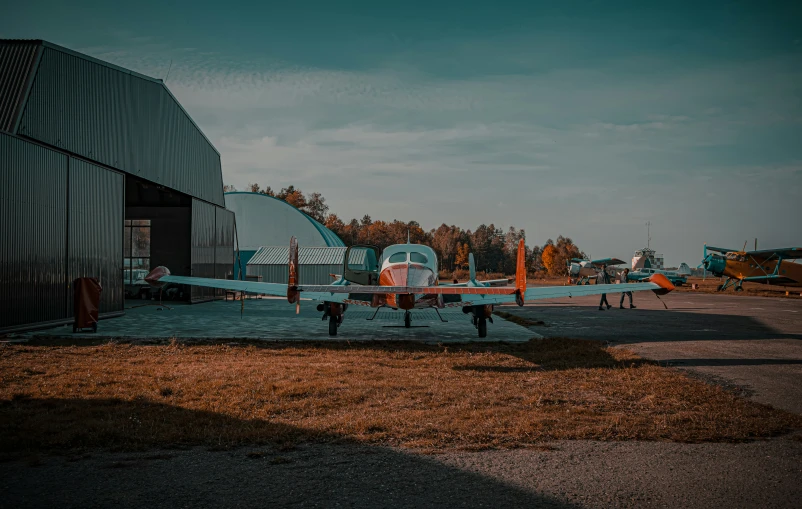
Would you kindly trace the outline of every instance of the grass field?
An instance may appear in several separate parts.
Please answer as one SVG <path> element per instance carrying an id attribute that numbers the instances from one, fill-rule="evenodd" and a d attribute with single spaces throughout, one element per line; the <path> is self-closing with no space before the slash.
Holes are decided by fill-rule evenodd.
<path id="1" fill-rule="evenodd" d="M 302 441 L 344 441 L 399 446 L 435 451 L 450 448 L 474 449 L 529 446 L 555 439 L 710 441 L 741 441 L 781 434 L 802 427 L 802 417 L 747 401 L 735 395 L 642 359 L 625 350 L 606 348 L 598 342 L 550 338 L 519 345 L 469 345 L 442 347 L 411 343 L 332 343 L 224 345 L 148 345 L 114 344 L 64 346 L 0 345 L 0 451 L 8 455 L 87 448 L 134 449 L 198 445 L 216 448 L 261 444 L 291 445 Z"/>

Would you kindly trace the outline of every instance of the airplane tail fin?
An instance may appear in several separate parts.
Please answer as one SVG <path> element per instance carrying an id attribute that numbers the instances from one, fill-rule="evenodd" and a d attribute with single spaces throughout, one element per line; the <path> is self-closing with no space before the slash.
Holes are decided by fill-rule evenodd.
<path id="1" fill-rule="evenodd" d="M 523 306 L 524 302 L 524 297 L 526 293 L 526 252 L 524 239 L 522 237 L 519 242 L 517 257 L 516 274 L 515 284 L 516 288 L 516 302 L 519 306 Z"/>
<path id="2" fill-rule="evenodd" d="M 476 272 L 474 256 L 472 252 L 469 255 L 469 285 L 474 286 L 479 286 L 476 280 Z"/>
<path id="3" fill-rule="evenodd" d="M 296 303 L 296 313 L 300 313 L 300 293 L 298 289 L 299 279 L 298 245 L 296 237 L 292 236 L 290 240 L 288 267 L 288 276 L 287 297 L 288 303 Z"/>

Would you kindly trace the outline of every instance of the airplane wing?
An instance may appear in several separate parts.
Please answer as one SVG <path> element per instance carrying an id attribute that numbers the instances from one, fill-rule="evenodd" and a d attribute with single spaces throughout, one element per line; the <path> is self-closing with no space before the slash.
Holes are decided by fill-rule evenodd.
<path id="1" fill-rule="evenodd" d="M 460 287 L 440 285 L 427 287 L 397 286 L 325 285 L 297 285 L 301 297 L 314 300 L 336 302 L 366 302 L 359 299 L 351 299 L 350 294 L 387 294 L 464 295 L 469 297 L 453 304 L 461 306 L 470 305 L 510 303 L 516 301 L 516 287 Z M 653 282 L 623 284 L 555 286 L 527 288 L 524 301 L 578 296 L 595 295 L 628 291 L 661 290 L 670 289 L 666 286 Z M 158 282 L 184 284 L 256 293 L 283 297 L 287 295 L 288 285 L 284 284 L 249 281 L 226 280 L 180 276 L 166 275 L 160 278 Z"/>
<path id="2" fill-rule="evenodd" d="M 654 274 L 645 282 L 623 285 L 596 285 L 526 288 L 525 248 L 523 238 L 519 242 L 515 286 L 493 287 L 476 284 L 474 264 L 470 262 L 472 286 L 388 286 L 335 284 L 331 285 L 298 285 L 298 251 L 296 238 L 291 237 L 288 270 L 288 284 L 192 277 L 171 275 L 166 267 L 157 267 L 145 277 L 147 283 L 160 289 L 165 283 L 175 283 L 287 297 L 289 303 L 298 303 L 301 297 L 322 301 L 367 303 L 366 296 L 377 294 L 458 295 L 469 297 L 460 300 L 460 305 L 491 304 L 513 302 L 523 305 L 523 301 L 629 291 L 654 290 L 658 295 L 670 292 L 674 287 L 663 274 Z"/>
<path id="3" fill-rule="evenodd" d="M 798 259 L 802 258 L 802 247 L 796 247 L 773 249 L 749 251 L 744 252 L 737 249 L 729 249 L 706 246 L 706 250 L 725 254 L 730 252 L 741 253 L 747 256 L 750 256 L 756 259 L 765 259 L 777 257 L 780 257 L 784 259 Z"/>
<path id="4" fill-rule="evenodd" d="M 775 249 L 752 251 L 746 252 L 746 255 L 759 259 L 778 257 L 785 259 L 798 259 L 802 258 L 802 247 L 794 247 L 790 248 Z"/>
<path id="5" fill-rule="evenodd" d="M 174 283 L 230 290 L 285 297 L 287 296 L 288 285 L 284 284 L 251 281 L 229 280 L 168 275 L 158 277 L 158 283 Z M 324 300 L 332 302 L 346 302 L 349 293 L 364 293 L 359 286 L 331 286 L 321 286 L 318 288 L 338 288 L 349 289 L 345 292 L 338 292 L 337 295 L 327 292 L 306 291 L 300 294 L 302 298 L 317 300 Z"/>
<path id="6" fill-rule="evenodd" d="M 651 290 L 658 294 L 664 294 L 674 289 L 673 285 L 666 279 L 658 282 L 651 281 L 638 283 L 620 284 L 586 285 L 552 286 L 528 288 L 525 294 L 524 300 L 529 301 L 558 298 L 597 295 L 604 293 L 618 293 L 632 291 L 642 291 Z M 515 302 L 514 296 L 478 295 L 480 296 L 471 296 L 458 303 L 452 303 L 460 306 L 490 304 L 498 304 Z M 657 281 L 665 278 L 660 273 L 653 276 L 662 276 L 654 279 Z"/>
<path id="7" fill-rule="evenodd" d="M 731 252 L 738 252 L 741 251 L 737 249 L 717 248 L 718 247 L 705 246 L 707 251 L 712 251 L 724 254 Z"/>
<path id="8" fill-rule="evenodd" d="M 606 258 L 604 259 L 599 259 L 590 261 L 594 266 L 609 265 L 618 265 L 626 263 L 620 259 L 614 258 Z"/>

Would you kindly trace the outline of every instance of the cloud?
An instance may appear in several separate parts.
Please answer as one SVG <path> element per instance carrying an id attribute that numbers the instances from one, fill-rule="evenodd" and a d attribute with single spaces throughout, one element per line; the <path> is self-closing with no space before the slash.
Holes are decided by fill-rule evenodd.
<path id="1" fill-rule="evenodd" d="M 688 257 L 700 242 L 700 218 L 726 242 L 747 232 L 778 227 L 750 215 L 733 223 L 740 202 L 775 211 L 790 207 L 799 188 L 802 71 L 794 54 L 777 54 L 716 59 L 625 48 L 595 58 L 583 44 L 565 44 L 566 34 L 549 33 L 539 46 L 525 36 L 436 38 L 422 43 L 397 45 L 405 36 L 387 38 L 401 48 L 382 56 L 366 48 L 369 63 L 359 66 L 315 65 L 271 55 L 203 51 L 188 43 L 174 47 L 159 38 L 94 48 L 94 55 L 148 75 L 163 76 L 173 60 L 168 86 L 222 153 L 225 181 L 241 188 L 252 181 L 277 188 L 291 184 L 323 193 L 340 217 L 361 216 L 366 211 L 378 219 L 415 219 L 430 228 L 444 221 L 470 228 L 481 222 L 515 224 L 541 239 L 567 233 L 593 252 L 623 255 L 619 246 L 633 244 L 642 222 L 651 218 L 665 246 L 666 257 Z"/>

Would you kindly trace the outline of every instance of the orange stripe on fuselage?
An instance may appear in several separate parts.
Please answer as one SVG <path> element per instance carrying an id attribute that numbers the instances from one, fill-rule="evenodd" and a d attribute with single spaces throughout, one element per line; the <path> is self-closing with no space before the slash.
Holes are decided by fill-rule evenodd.
<path id="1" fill-rule="evenodd" d="M 404 264 L 392 265 L 382 270 L 380 274 L 379 281 L 380 286 L 433 286 L 438 284 L 437 275 L 429 268 L 419 264 Z M 391 307 L 407 310 L 414 308 L 416 300 L 415 295 L 411 294 L 386 294 L 387 305 Z M 424 300 L 429 296 L 425 296 L 420 300 Z M 436 296 L 432 296 L 436 301 Z"/>

